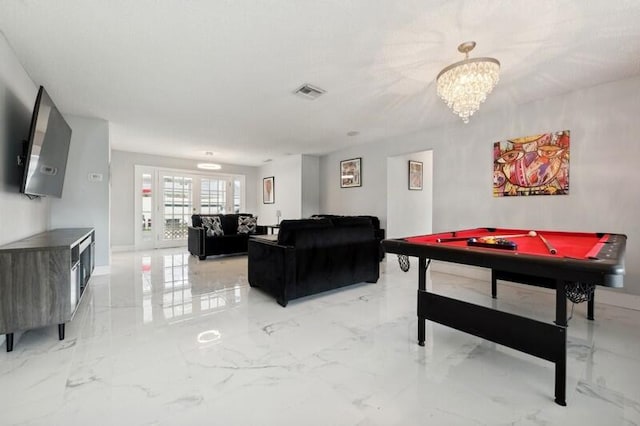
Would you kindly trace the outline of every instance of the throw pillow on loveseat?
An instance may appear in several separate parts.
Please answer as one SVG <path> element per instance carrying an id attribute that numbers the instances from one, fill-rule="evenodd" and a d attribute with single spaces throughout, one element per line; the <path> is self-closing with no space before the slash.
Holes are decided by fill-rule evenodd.
<path id="1" fill-rule="evenodd" d="M 221 222 L 220 217 L 215 216 L 213 217 L 201 217 L 202 225 L 205 230 L 205 233 L 207 237 L 221 236 L 224 235 L 224 231 L 223 231 Z"/>
<path id="2" fill-rule="evenodd" d="M 257 217 L 248 216 L 240 215 L 238 218 L 238 225 L 237 232 L 240 234 L 255 234 L 257 225 Z"/>

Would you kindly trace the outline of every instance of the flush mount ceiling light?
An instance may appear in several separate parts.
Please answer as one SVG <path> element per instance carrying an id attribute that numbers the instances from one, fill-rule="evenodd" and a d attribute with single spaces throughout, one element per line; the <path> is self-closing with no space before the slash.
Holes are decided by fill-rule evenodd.
<path id="1" fill-rule="evenodd" d="M 481 103 L 485 101 L 487 96 L 493 89 L 499 80 L 500 62 L 493 58 L 482 57 L 469 59 L 469 52 L 477 45 L 472 40 L 459 45 L 458 50 L 465 55 L 465 59 L 450 65 L 443 69 L 437 76 L 437 95 L 444 100 L 447 105 L 453 112 L 461 117 L 464 123 L 468 123 L 471 116 L 478 110 Z"/>
<path id="2" fill-rule="evenodd" d="M 198 163 L 197 166 L 197 168 L 207 170 L 219 170 L 222 168 L 221 165 L 212 163 Z"/>

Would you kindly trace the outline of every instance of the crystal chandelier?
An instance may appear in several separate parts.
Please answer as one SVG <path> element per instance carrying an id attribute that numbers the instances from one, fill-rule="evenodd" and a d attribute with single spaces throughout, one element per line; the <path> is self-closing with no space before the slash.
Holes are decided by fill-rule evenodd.
<path id="1" fill-rule="evenodd" d="M 461 117 L 464 123 L 468 123 L 471 116 L 478 110 L 481 103 L 485 101 L 488 94 L 493 90 L 499 79 L 500 62 L 493 58 L 486 57 L 469 59 L 469 52 L 477 45 L 474 41 L 459 44 L 458 50 L 465 55 L 465 59 L 450 65 L 443 69 L 437 76 L 437 93 L 457 115 Z"/>

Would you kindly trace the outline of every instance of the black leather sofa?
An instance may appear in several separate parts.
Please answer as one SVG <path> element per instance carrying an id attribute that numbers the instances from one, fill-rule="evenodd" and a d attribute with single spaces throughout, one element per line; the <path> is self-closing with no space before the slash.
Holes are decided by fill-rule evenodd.
<path id="1" fill-rule="evenodd" d="M 285 220 L 281 221 L 277 239 L 251 238 L 248 245 L 248 277 L 250 285 L 261 289 L 275 297 L 277 302 L 284 307 L 290 300 L 362 282 L 376 283 L 379 277 L 379 245 L 371 220 L 363 217 L 336 217 L 293 220 Z"/>
<path id="2" fill-rule="evenodd" d="M 255 233 L 238 233 L 238 220 L 240 216 L 245 216 L 254 217 L 249 213 L 241 213 L 237 214 L 196 214 L 192 215 L 192 225 L 188 229 L 188 249 L 191 254 L 199 257 L 200 260 L 204 260 L 207 256 L 214 255 L 241 253 L 247 252 L 249 236 L 259 234 L 266 234 L 266 227 L 256 226 Z M 202 217 L 220 217 L 221 225 L 225 235 L 212 236 L 208 236 L 205 228 L 202 222 Z"/>
<path id="3" fill-rule="evenodd" d="M 379 218 L 376 216 L 363 215 L 353 216 L 336 215 L 324 214 L 316 214 L 311 216 L 314 218 L 328 218 L 330 219 L 346 217 L 359 217 L 366 218 L 370 220 L 374 228 L 374 232 L 377 240 L 381 243 L 385 238 L 385 229 L 381 228 Z M 379 258 L 381 262 L 384 258 L 385 252 L 381 244 L 380 244 L 379 248 Z"/>

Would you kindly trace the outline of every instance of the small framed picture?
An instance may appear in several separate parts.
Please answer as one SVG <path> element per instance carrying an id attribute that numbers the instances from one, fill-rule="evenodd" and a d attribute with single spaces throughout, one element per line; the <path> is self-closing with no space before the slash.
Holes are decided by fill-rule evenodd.
<path id="1" fill-rule="evenodd" d="M 275 201 L 275 193 L 274 176 L 270 177 L 263 178 L 263 204 L 273 204 Z"/>
<path id="2" fill-rule="evenodd" d="M 340 162 L 340 178 L 341 188 L 358 187 L 362 186 L 361 158 L 353 158 L 355 159 L 344 160 Z"/>
<path id="3" fill-rule="evenodd" d="M 408 170 L 408 182 L 409 190 L 423 190 L 423 162 L 413 161 L 410 160 Z"/>

